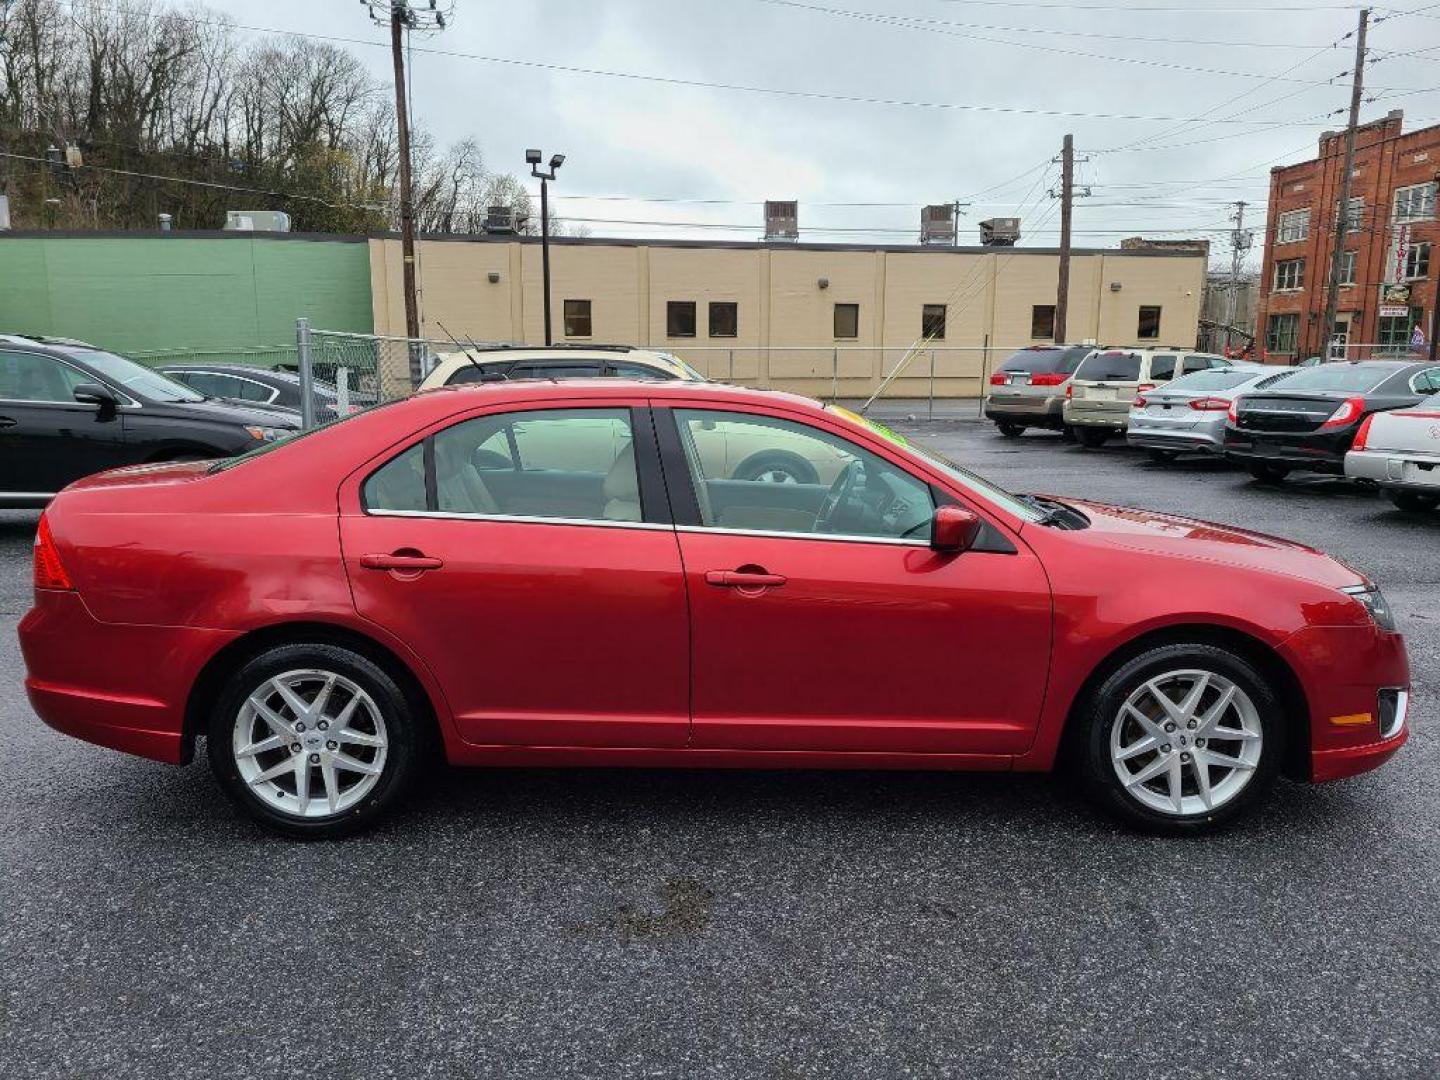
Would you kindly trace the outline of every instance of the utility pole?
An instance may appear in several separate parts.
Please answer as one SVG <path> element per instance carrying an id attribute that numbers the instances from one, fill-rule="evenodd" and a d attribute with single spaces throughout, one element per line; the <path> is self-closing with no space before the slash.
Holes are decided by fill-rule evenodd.
<path id="1" fill-rule="evenodd" d="M 531 176 L 541 179 L 542 246 L 544 341 L 547 347 L 552 345 L 551 282 L 549 236 L 548 197 L 548 182 L 556 179 L 556 172 L 566 159 L 564 154 L 553 154 L 550 159 L 548 170 L 541 169 L 542 151 L 538 149 L 526 149 L 526 162 L 531 165 Z"/>
<path id="2" fill-rule="evenodd" d="M 1066 342 L 1071 252 L 1071 234 L 1073 193 L 1073 169 L 1074 163 L 1073 134 L 1065 134 L 1062 151 L 1061 218 L 1061 230 L 1057 298 L 1054 312 L 1053 333 L 1055 344 Z"/>
<path id="3" fill-rule="evenodd" d="M 1244 213 L 1247 203 L 1243 200 L 1237 200 L 1235 204 L 1236 209 L 1232 219 L 1236 223 L 1231 235 L 1232 245 L 1232 261 L 1225 341 L 1226 356 L 1233 345 L 1233 334 L 1238 308 L 1238 292 L 1241 269 L 1245 257 L 1252 243 L 1253 235 L 1250 231 L 1244 229 Z"/>
<path id="4" fill-rule="evenodd" d="M 1339 283 L 1342 270 L 1345 238 L 1349 227 L 1349 205 L 1354 165 L 1355 145 L 1362 95 L 1367 32 L 1370 8 L 1363 8 L 1359 14 L 1355 60 L 1352 75 L 1352 93 L 1346 137 L 1340 195 L 1335 225 L 1323 326 L 1322 356 L 1329 360 L 1337 313 Z"/>
<path id="5" fill-rule="evenodd" d="M 1437 336 L 1440 336 L 1440 262 L 1432 258 L 1432 263 L 1436 263 L 1436 275 L 1431 294 L 1431 306 L 1432 312 L 1430 338 L 1428 344 L 1428 360 L 1433 363 L 1440 359 L 1440 349 L 1437 349 Z M 1437 194 L 1437 201 L 1440 201 L 1440 172 L 1436 172 L 1432 182 Z"/>
<path id="6" fill-rule="evenodd" d="M 411 386 L 418 386 L 424 376 L 422 355 L 416 340 L 421 334 L 417 291 L 409 113 L 404 51 L 408 31 L 437 32 L 445 28 L 451 6 L 430 0 L 428 7 L 412 6 L 412 0 L 364 0 L 373 22 L 390 28 L 396 104 L 400 225 L 402 248 L 402 276 L 407 338 L 411 339 L 408 351 Z"/>

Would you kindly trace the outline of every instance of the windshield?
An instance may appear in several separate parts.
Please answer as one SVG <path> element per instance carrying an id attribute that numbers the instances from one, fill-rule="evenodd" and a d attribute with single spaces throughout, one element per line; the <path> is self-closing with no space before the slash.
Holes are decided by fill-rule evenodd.
<path id="1" fill-rule="evenodd" d="M 205 400 L 204 395 L 162 374 L 125 357 L 93 349 L 64 347 L 59 350 L 93 368 L 107 379 L 138 397 L 157 402 L 199 402 Z"/>
<path id="2" fill-rule="evenodd" d="M 1166 392 L 1205 391 L 1217 391 L 1231 389 L 1256 378 L 1260 373 L 1250 369 L 1221 369 L 1193 373 L 1172 381 L 1166 388 Z"/>
<path id="3" fill-rule="evenodd" d="M 1337 391 L 1359 393 L 1370 392 L 1400 369 L 1389 365 L 1376 367 L 1344 363 L 1334 363 L 1294 371 L 1285 381 L 1284 391 Z"/>
<path id="4" fill-rule="evenodd" d="M 1009 372 L 1022 371 L 1034 373 L 1072 373 L 1084 357 L 1092 350 L 1088 347 L 1082 346 L 1069 348 L 1053 347 L 1026 348 L 1015 352 L 1002 363 L 999 370 Z"/>
<path id="5" fill-rule="evenodd" d="M 702 374 L 680 357 L 672 353 L 656 353 L 674 365 L 685 374 L 686 378 L 690 381 L 708 382 L 707 377 Z"/>
<path id="6" fill-rule="evenodd" d="M 1141 358 L 1137 353 L 1114 351 L 1094 353 L 1083 361 L 1075 373 L 1076 380 L 1111 381 L 1139 381 Z"/>
<path id="7" fill-rule="evenodd" d="M 1045 519 L 1045 512 L 1018 498 L 1013 494 L 930 449 L 909 441 L 897 433 L 882 425 L 842 407 L 826 404 L 827 410 L 899 447 L 923 458 L 967 489 L 1027 522 L 1039 522 Z"/>

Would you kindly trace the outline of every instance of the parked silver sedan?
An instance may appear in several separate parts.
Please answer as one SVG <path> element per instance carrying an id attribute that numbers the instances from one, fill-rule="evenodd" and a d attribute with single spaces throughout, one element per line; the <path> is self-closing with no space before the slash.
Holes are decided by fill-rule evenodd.
<path id="1" fill-rule="evenodd" d="M 1376 483 L 1399 509 L 1417 512 L 1432 510 L 1440 505 L 1440 392 L 1411 408 L 1373 413 L 1362 425 L 1345 459 L 1345 476 Z"/>
<path id="2" fill-rule="evenodd" d="M 1182 376 L 1157 388 L 1142 391 L 1136 398 L 1129 412 L 1126 438 L 1129 445 L 1147 449 L 1155 460 L 1168 461 L 1183 452 L 1223 455 L 1227 414 L 1233 400 L 1241 394 L 1271 386 L 1287 377 L 1293 369 L 1277 370 L 1272 366 L 1246 364 L 1224 369 L 1213 369 Z"/>

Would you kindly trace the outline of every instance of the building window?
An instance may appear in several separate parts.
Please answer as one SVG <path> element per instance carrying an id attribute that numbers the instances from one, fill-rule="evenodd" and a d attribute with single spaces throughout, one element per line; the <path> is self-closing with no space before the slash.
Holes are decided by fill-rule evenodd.
<path id="1" fill-rule="evenodd" d="M 667 301 L 667 337 L 674 338 L 688 337 L 692 338 L 696 336 L 696 303 L 692 301 Z"/>
<path id="2" fill-rule="evenodd" d="M 1156 340 L 1160 337 L 1161 306 L 1140 306 L 1137 330 L 1137 340 Z"/>
<path id="3" fill-rule="evenodd" d="M 1354 286 L 1357 260 L 1357 250 L 1346 250 L 1342 256 L 1340 280 L 1339 284 L 1343 286 Z"/>
<path id="4" fill-rule="evenodd" d="M 943 340 L 946 335 L 946 324 L 947 306 L 943 304 L 924 304 L 922 310 L 922 336 L 929 340 Z"/>
<path id="5" fill-rule="evenodd" d="M 587 338 L 592 336 L 592 304 L 590 300 L 567 299 L 563 301 L 564 337 L 582 337 Z"/>
<path id="6" fill-rule="evenodd" d="M 1054 335 L 1055 311 L 1055 305 L 1032 305 L 1032 322 L 1030 335 L 1031 339 L 1053 339 Z"/>
<path id="7" fill-rule="evenodd" d="M 1268 351 L 1281 354 L 1292 354 L 1296 351 L 1299 323 L 1299 314 L 1274 314 L 1269 317 L 1266 334 L 1265 346 Z"/>
<path id="8" fill-rule="evenodd" d="M 1354 197 L 1349 200 L 1345 226 L 1346 231 L 1356 231 L 1363 227 L 1364 197 Z M 1336 220 L 1337 228 L 1339 227 L 1340 211 L 1339 203 L 1337 199 L 1336 208 Z"/>
<path id="9" fill-rule="evenodd" d="M 1308 235 L 1310 218 L 1310 212 L 1309 207 L 1282 213 L 1278 216 L 1275 243 L 1288 243 L 1306 239 Z"/>
<path id="10" fill-rule="evenodd" d="M 1278 261 L 1275 265 L 1274 278 L 1274 291 L 1291 291 L 1303 288 L 1305 260 L 1300 259 Z"/>
<path id="11" fill-rule="evenodd" d="M 713 338 L 735 338 L 738 334 L 738 304 L 734 302 L 710 302 L 708 310 L 709 336 Z"/>
<path id="12" fill-rule="evenodd" d="M 1428 277 L 1430 264 L 1430 252 L 1431 244 L 1427 242 L 1410 244 L 1406 254 L 1404 276 L 1406 280 L 1424 279 Z"/>
<path id="13" fill-rule="evenodd" d="M 1397 189 L 1395 193 L 1394 220 L 1398 223 L 1402 223 L 1432 220 L 1435 216 L 1437 183 L 1431 182 Z"/>
<path id="14" fill-rule="evenodd" d="M 1423 308 L 1416 306 L 1410 308 L 1407 315 L 1384 317 L 1378 319 L 1378 340 L 1380 352 L 1392 354 L 1405 352 L 1409 349 L 1411 337 L 1415 326 L 1421 323 L 1423 316 Z"/>
<path id="15" fill-rule="evenodd" d="M 859 339 L 859 305 L 851 303 L 835 303 L 834 307 L 833 324 L 835 339 Z"/>

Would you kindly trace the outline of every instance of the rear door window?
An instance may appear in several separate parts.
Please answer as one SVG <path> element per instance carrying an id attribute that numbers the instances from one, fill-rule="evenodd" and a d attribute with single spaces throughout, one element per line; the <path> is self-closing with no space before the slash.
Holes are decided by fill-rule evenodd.
<path id="1" fill-rule="evenodd" d="M 1140 377 L 1141 357 L 1139 353 L 1109 350 L 1092 354 L 1082 361 L 1075 373 L 1075 379 L 1086 381 L 1123 381 L 1138 382 Z"/>
<path id="2" fill-rule="evenodd" d="M 1225 366 L 1223 361 L 1219 358 L 1203 355 L 1187 355 L 1183 362 L 1183 371 L 1187 374 L 1194 372 L 1203 371 L 1219 366 Z"/>
<path id="3" fill-rule="evenodd" d="M 1174 378 L 1178 357 L 1174 355 L 1164 354 L 1152 356 L 1149 379 L 1154 382 L 1167 382 Z"/>

